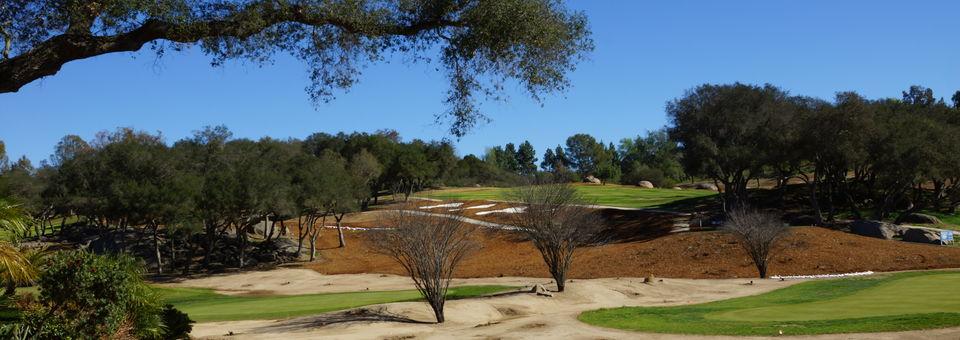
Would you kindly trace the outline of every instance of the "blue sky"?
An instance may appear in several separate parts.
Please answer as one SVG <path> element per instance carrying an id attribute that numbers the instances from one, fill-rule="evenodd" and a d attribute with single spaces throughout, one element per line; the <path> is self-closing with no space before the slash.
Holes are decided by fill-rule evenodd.
<path id="1" fill-rule="evenodd" d="M 597 49 L 570 76 L 574 86 L 567 92 L 547 97 L 542 106 L 528 98 L 517 86 L 508 87 L 509 102 L 484 104 L 484 109 L 493 120 L 455 143 L 460 154 L 479 153 L 493 145 L 530 140 L 539 151 L 563 142 L 566 137 L 583 131 L 606 141 L 618 141 L 665 125 L 664 103 L 701 83 L 772 83 L 797 94 L 830 98 L 838 90 L 856 90 L 868 97 L 896 97 L 913 83 L 931 87 L 937 96 L 947 98 L 960 87 L 960 46 L 958 42 L 960 1 L 614 1 L 572 0 L 568 6 L 587 12 Z M 447 136 L 445 127 L 433 124 L 434 114 L 441 111 L 446 81 L 433 65 L 404 63 L 402 57 L 366 68 L 359 84 L 330 103 L 313 106 L 303 88 L 308 84 L 304 64 L 281 55 L 269 66 L 232 63 L 215 69 L 209 66 L 210 58 L 194 50 L 171 52 L 159 60 L 149 51 L 104 56 L 67 64 L 58 75 L 28 85 L 18 93 L 0 94 L 0 139 L 6 142 L 11 159 L 25 154 L 35 162 L 47 158 L 58 138 L 71 133 L 90 139 L 97 131 L 124 126 L 163 133 L 169 143 L 203 126 L 225 124 L 239 137 L 259 138 L 263 136 L 303 138 L 313 132 L 368 131 L 386 128 L 397 129 L 404 138 L 439 139 Z"/>

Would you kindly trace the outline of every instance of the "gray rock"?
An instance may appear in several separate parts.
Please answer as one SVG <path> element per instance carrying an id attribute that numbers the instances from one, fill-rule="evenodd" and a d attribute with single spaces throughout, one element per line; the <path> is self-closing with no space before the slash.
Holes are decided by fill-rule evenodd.
<path id="1" fill-rule="evenodd" d="M 879 238 L 888 240 L 903 233 L 904 228 L 890 223 L 880 221 L 860 220 L 855 220 L 850 225 L 851 232 L 858 235 Z"/>
<path id="2" fill-rule="evenodd" d="M 933 229 L 921 228 L 907 228 L 903 234 L 902 240 L 906 242 L 924 243 L 931 244 L 940 244 L 940 236 L 938 231 Z"/>
<path id="3" fill-rule="evenodd" d="M 901 220 L 903 223 L 926 224 L 940 224 L 943 222 L 939 218 L 930 215 L 918 213 L 914 213 L 903 217 Z"/>
<path id="4" fill-rule="evenodd" d="M 641 181 L 639 182 L 638 182 L 637 186 L 642 188 L 651 189 L 655 188 L 654 184 L 652 182 L 646 181 Z"/>
<path id="5" fill-rule="evenodd" d="M 553 296 L 544 286 L 540 284 L 535 284 L 530 291 L 530 293 L 533 293 L 539 296 L 551 297 Z"/>
<path id="6" fill-rule="evenodd" d="M 602 181 L 592 175 L 589 175 L 585 178 L 587 182 L 595 184 L 602 184 Z"/>
<path id="7" fill-rule="evenodd" d="M 716 185 L 708 183 L 697 183 L 694 188 L 696 189 L 717 191 L 718 189 Z"/>

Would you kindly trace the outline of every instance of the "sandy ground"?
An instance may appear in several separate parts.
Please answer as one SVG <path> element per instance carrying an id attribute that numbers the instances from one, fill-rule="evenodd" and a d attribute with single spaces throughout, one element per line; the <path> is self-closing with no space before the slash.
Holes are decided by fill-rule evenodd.
<path id="1" fill-rule="evenodd" d="M 648 285 L 638 278 L 572 279 L 565 293 L 555 293 L 552 298 L 525 293 L 465 300 L 448 301 L 446 309 L 447 322 L 440 325 L 430 323 L 434 317 L 425 303 L 394 303 L 362 308 L 363 313 L 336 313 L 282 320 L 263 320 L 204 323 L 195 325 L 192 336 L 205 339 L 306 339 L 325 338 L 348 339 L 437 339 L 462 338 L 505 339 L 620 339 L 636 338 L 659 339 L 701 339 L 718 337 L 683 336 L 627 332 L 590 326 L 576 320 L 577 315 L 584 311 L 607 307 L 691 304 L 757 294 L 790 285 L 800 281 L 755 280 L 751 286 L 748 279 L 701 280 L 681 279 L 664 279 Z M 413 288 L 408 278 L 394 275 L 362 274 L 324 275 L 308 269 L 279 269 L 271 271 L 213 276 L 170 284 L 176 286 L 207 287 L 228 294 L 256 293 L 297 294 L 373 290 L 396 290 Z M 802 337 L 796 339 L 883 339 L 960 338 L 960 330 L 949 329 L 919 332 Z M 523 286 L 542 284 L 550 288 L 550 279 L 505 277 L 491 278 L 457 279 L 453 285 L 497 284 Z"/>

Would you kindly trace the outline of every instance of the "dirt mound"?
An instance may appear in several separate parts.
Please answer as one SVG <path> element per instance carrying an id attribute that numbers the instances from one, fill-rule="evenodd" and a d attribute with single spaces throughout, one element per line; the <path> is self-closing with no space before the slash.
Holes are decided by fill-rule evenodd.
<path id="1" fill-rule="evenodd" d="M 758 275 L 748 256 L 730 236 L 721 232 L 688 232 L 596 246 L 582 250 L 574 261 L 571 278 L 634 277 L 714 278 L 752 277 Z M 790 235 L 779 242 L 770 264 L 770 275 L 822 274 L 867 271 L 889 271 L 960 267 L 960 249 L 954 248 L 875 239 L 817 227 L 794 227 Z M 493 277 L 504 276 L 549 277 L 539 254 L 530 243 L 515 233 L 486 230 L 479 233 L 483 248 L 466 260 L 456 273 L 456 277 Z M 378 253 L 363 236 L 364 232 L 346 232 L 347 248 L 337 248 L 336 232 L 325 232 L 320 239 L 320 260 L 304 266 L 326 274 L 381 273 L 402 274 L 402 269 L 389 258 Z"/>

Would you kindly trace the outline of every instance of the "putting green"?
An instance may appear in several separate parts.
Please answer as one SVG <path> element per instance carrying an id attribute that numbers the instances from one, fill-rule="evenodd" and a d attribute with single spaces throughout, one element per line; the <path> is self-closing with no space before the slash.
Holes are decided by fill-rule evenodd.
<path id="1" fill-rule="evenodd" d="M 863 278 L 811 281 L 759 295 L 694 305 L 667 307 L 627 307 L 596 310 L 583 313 L 579 318 L 583 322 L 599 326 L 647 332 L 713 335 L 777 335 L 781 333 L 788 335 L 898 331 L 960 326 L 960 296 L 951 291 L 960 283 L 960 272 L 931 271 L 894 274 Z"/>
<path id="2" fill-rule="evenodd" d="M 960 294 L 945 293 L 945 287 L 955 287 L 960 281 L 960 273 L 955 274 L 929 275 L 899 279 L 883 283 L 871 288 L 864 289 L 853 294 L 828 300 L 797 304 L 735 310 L 716 313 L 710 313 L 705 316 L 709 319 L 739 321 L 790 321 L 821 320 L 899 315 L 908 314 L 939 313 L 943 312 L 960 313 Z"/>

